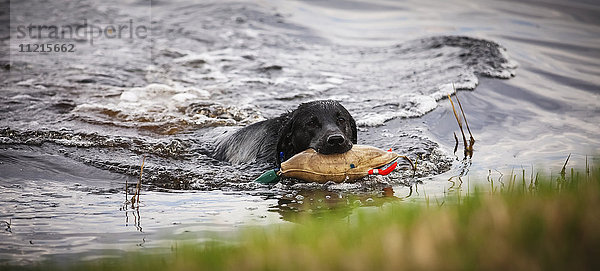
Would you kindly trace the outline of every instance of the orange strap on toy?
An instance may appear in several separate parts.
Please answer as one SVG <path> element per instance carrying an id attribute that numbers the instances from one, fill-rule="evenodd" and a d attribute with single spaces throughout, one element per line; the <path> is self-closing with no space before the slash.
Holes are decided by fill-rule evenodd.
<path id="1" fill-rule="evenodd" d="M 388 167 L 384 169 L 370 169 L 368 172 L 369 175 L 380 175 L 384 176 L 387 175 L 393 171 L 397 166 L 397 162 L 395 162 Z"/>
<path id="2" fill-rule="evenodd" d="M 390 173 L 396 168 L 397 164 L 397 162 L 395 162 L 388 167 L 389 168 L 383 169 L 370 169 L 368 172 L 369 175 L 380 175 L 384 176 L 389 174 Z M 391 148 L 386 151 L 388 152 L 392 152 L 392 148 Z"/>

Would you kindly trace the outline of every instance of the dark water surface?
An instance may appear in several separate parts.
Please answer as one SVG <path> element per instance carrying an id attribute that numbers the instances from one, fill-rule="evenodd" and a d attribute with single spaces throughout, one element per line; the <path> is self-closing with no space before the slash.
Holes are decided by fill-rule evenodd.
<path id="1" fill-rule="evenodd" d="M 1 15 L 4 22 L 10 21 L 10 30 L 1 33 L 3 47 L 10 49 L 3 55 L 0 88 L 0 222 L 0 262 L 25 263 L 50 258 L 92 258 L 138 248 L 164 248 L 179 240 L 204 240 L 218 233 L 231 233 L 240 226 L 293 222 L 295 213 L 314 213 L 333 208 L 351 216 L 353 208 L 383 205 L 390 200 L 419 201 L 425 196 L 440 198 L 450 190 L 468 190 L 468 185 L 447 180 L 455 176 L 467 181 L 502 178 L 501 172 L 542 170 L 557 172 L 571 152 L 570 166 L 585 166 L 586 155 L 598 155 L 600 126 L 600 6 L 593 1 L 454 1 L 326 1 L 203 1 L 135 2 L 49 1 L 40 6 L 24 1 L 11 1 L 10 13 Z M 209 158 L 215 139 L 225 131 L 279 115 L 303 102 L 318 99 L 336 99 L 346 106 L 359 123 L 359 143 L 392 149 L 419 161 L 415 177 L 408 170 L 399 170 L 388 177 L 373 177 L 358 183 L 315 185 L 289 181 L 270 186 L 257 185 L 251 181 L 270 166 L 258 163 L 233 165 Z M 452 83 L 456 87 L 476 142 L 473 160 L 464 160 L 460 150 L 454 155 L 454 133 L 459 131 L 446 95 L 453 93 Z M 91 28 L 98 36 L 56 38 L 45 29 L 22 35 L 17 31 L 31 25 L 55 25 L 64 33 L 69 26 Z M 53 43 L 74 44 L 75 52 L 32 53 L 19 52 L 20 44 Z M 130 198 L 145 155 L 141 206 L 135 210 L 126 204 L 125 186 Z M 134 36 L 125 31 L 140 26 L 148 31 Z M 112 32 L 125 28 L 120 39 Z"/>

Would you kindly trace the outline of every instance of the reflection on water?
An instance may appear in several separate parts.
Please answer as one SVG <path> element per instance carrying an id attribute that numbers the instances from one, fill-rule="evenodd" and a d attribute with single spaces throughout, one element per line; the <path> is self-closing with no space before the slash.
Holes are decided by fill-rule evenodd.
<path id="1" fill-rule="evenodd" d="M 344 218 L 351 214 L 355 208 L 363 206 L 382 206 L 384 203 L 401 199 L 395 196 L 392 186 L 388 186 L 378 190 L 371 191 L 360 193 L 350 194 L 339 191 L 335 191 L 324 189 L 296 190 L 291 193 L 276 196 L 277 200 L 277 205 L 272 207 L 272 211 L 278 212 L 285 221 L 297 222 L 308 216 L 318 218 L 325 217 L 329 218 L 334 217 Z"/>
<path id="2" fill-rule="evenodd" d="M 141 218 L 139 208 L 139 206 L 133 207 L 132 206 L 130 210 L 129 204 L 124 204 L 120 209 L 121 212 L 122 210 L 125 214 L 125 227 L 129 226 L 130 220 L 130 213 L 133 218 L 133 222 L 132 223 L 136 228 L 139 232 L 143 232 L 143 229 L 141 225 Z"/>

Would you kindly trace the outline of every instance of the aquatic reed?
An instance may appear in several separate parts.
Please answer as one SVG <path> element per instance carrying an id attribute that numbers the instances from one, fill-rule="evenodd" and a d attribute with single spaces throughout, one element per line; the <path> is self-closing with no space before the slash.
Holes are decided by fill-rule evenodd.
<path id="1" fill-rule="evenodd" d="M 467 158 L 467 157 L 472 158 L 473 154 L 473 147 L 475 143 L 475 140 L 471 132 L 465 115 L 462 106 L 458 97 L 458 94 L 455 87 L 453 82 L 452 86 L 454 91 L 454 95 L 459 107 L 461 113 L 461 117 L 459 117 L 453 101 L 449 93 L 448 98 L 452 106 L 452 108 L 455 118 L 457 121 L 462 136 L 464 148 L 464 157 Z M 461 119 L 464 120 L 465 125 L 469 134 L 469 140 L 468 144 L 464 131 L 463 126 Z M 456 146 L 455 144 L 454 152 L 456 152 L 458 145 L 458 138 L 454 132 L 454 137 L 456 141 Z"/>
<path id="2" fill-rule="evenodd" d="M 140 200 L 140 193 L 142 181 L 143 171 L 144 166 L 146 157 L 144 154 L 140 168 L 140 174 L 136 187 L 136 191 L 131 200 L 132 208 L 134 207 L 134 203 L 137 203 L 139 206 Z"/>

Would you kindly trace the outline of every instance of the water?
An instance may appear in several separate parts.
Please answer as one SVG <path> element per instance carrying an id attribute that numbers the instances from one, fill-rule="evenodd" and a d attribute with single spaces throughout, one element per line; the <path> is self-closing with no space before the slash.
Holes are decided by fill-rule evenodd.
<path id="1" fill-rule="evenodd" d="M 2 32 L 2 44 L 11 50 L 3 59 L 0 123 L 0 184 L 2 188 L 0 219 L 6 230 L 0 234 L 0 261 L 23 263 L 50 258 L 96 257 L 130 249 L 167 247 L 176 239 L 204 240 L 216 233 L 232 233 L 239 226 L 294 222 L 295 214 L 334 208 L 350 214 L 359 206 L 379 206 L 391 200 L 420 201 L 424 192 L 431 197 L 442 197 L 448 190 L 469 189 L 450 177 L 461 176 L 464 181 L 501 177 L 500 172 L 541 170 L 557 172 L 571 152 L 570 166 L 585 166 L 585 157 L 599 152 L 600 87 L 599 6 L 592 2 L 472 2 L 456 0 L 442 3 L 417 1 L 328 2 L 276 1 L 230 3 L 221 1 L 197 3 L 186 1 L 147 4 L 140 2 L 51 2 L 41 8 L 17 0 L 10 3 L 10 35 Z M 359 143 L 393 150 L 419 160 L 419 169 L 414 177 L 406 170 L 354 184 L 302 184 L 287 182 L 265 187 L 251 181 L 270 166 L 258 163 L 232 165 L 209 158 L 214 138 L 224 131 L 275 116 L 295 108 L 299 103 L 317 99 L 336 99 L 346 106 L 359 123 Z M 47 30 L 18 38 L 17 27 L 31 24 L 82 27 L 147 27 L 147 34 L 109 38 L 108 34 L 70 39 L 53 39 Z M 456 124 L 446 95 L 452 93 L 455 84 L 476 142 L 473 160 L 462 161 L 461 151 L 453 153 Z M 71 53 L 17 53 L 20 44 L 54 42 L 73 43 L 77 50 Z M 145 155 L 142 204 L 137 210 L 124 203 L 126 182 L 130 198 Z"/>

